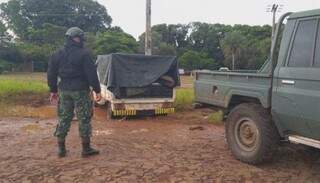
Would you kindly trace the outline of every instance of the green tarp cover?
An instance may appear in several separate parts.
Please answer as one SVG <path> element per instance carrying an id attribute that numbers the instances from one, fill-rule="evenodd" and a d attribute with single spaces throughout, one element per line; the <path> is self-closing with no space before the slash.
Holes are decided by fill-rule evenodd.
<path id="1" fill-rule="evenodd" d="M 109 90 L 112 91 L 118 90 L 120 88 L 133 88 L 146 87 L 157 81 L 161 77 L 165 75 L 170 76 L 175 82 L 175 86 L 179 86 L 180 82 L 178 70 L 178 66 L 176 57 L 168 56 L 150 56 L 131 54 L 111 54 L 109 55 L 99 55 L 97 59 L 97 69 L 100 81 L 100 83 L 106 85 Z"/>

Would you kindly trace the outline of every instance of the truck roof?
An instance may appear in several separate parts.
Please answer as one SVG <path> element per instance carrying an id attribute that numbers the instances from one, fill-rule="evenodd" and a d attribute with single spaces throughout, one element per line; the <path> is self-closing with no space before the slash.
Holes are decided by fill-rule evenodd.
<path id="1" fill-rule="evenodd" d="M 320 16 L 320 9 L 316 9 L 312 10 L 305 11 L 294 13 L 290 15 L 289 19 L 303 18 L 307 17 Z"/>

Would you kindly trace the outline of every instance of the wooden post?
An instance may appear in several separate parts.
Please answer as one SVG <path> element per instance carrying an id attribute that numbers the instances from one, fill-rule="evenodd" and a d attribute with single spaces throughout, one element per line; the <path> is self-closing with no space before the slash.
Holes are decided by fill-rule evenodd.
<path id="1" fill-rule="evenodd" d="M 145 41 L 145 55 L 152 55 L 152 38 L 151 21 L 151 0 L 146 0 L 146 24 Z"/>

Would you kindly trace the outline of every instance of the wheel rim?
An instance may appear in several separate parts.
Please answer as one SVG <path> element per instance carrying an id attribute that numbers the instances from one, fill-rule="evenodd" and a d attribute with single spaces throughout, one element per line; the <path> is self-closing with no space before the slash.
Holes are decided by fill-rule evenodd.
<path id="1" fill-rule="evenodd" d="M 240 147 L 242 149 L 249 152 L 254 151 L 258 143 L 259 133 L 258 129 L 255 123 L 251 119 L 247 118 L 240 118 L 242 119 L 238 120 L 235 129 L 235 135 L 237 143 Z"/>

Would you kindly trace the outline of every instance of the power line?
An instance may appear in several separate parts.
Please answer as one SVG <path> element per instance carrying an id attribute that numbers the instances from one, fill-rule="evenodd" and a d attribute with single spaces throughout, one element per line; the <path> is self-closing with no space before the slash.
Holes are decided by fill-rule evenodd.
<path id="1" fill-rule="evenodd" d="M 89 15 L 91 14 L 81 13 L 34 13 L 36 14 L 31 14 L 31 16 L 74 16 L 85 15 Z"/>

